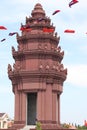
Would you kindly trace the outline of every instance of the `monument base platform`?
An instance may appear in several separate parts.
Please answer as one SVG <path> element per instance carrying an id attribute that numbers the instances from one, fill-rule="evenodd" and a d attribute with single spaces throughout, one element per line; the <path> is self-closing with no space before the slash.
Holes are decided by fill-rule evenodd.
<path id="1" fill-rule="evenodd" d="M 76 130 L 74 129 L 64 128 L 60 125 L 56 124 L 42 124 L 41 127 L 42 130 Z M 32 128 L 29 129 L 31 130 L 37 130 L 36 127 L 34 129 Z"/>
<path id="2" fill-rule="evenodd" d="M 15 127 L 13 125 L 11 128 L 5 129 L 0 129 L 1 130 L 37 130 L 36 127 L 37 126 L 31 126 L 33 125 L 29 126 L 27 125 L 22 127 L 21 125 L 19 128 L 19 125 Z M 65 128 L 59 127 L 57 127 L 53 126 L 55 127 L 51 126 L 47 126 L 46 128 L 46 126 L 41 129 L 43 130 L 76 130 L 74 129 Z"/>
<path id="3" fill-rule="evenodd" d="M 24 125 L 27 124 L 23 121 L 14 121 L 14 123 L 12 127 L 5 129 L 0 129 L 1 130 L 76 130 L 74 129 L 70 128 L 72 129 L 67 128 L 63 128 L 61 125 L 55 124 L 49 124 L 51 123 L 45 124 L 41 124 L 41 129 L 37 128 L 37 125 Z"/>

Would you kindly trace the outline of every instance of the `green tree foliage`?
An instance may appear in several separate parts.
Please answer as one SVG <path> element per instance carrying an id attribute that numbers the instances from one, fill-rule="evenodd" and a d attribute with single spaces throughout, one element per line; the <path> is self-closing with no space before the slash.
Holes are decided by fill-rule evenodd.
<path id="1" fill-rule="evenodd" d="M 36 124 L 36 130 L 42 130 L 41 125 L 40 121 L 39 123 L 38 121 Z"/>
<path id="2" fill-rule="evenodd" d="M 87 126 L 82 125 L 84 126 L 77 125 L 76 129 L 77 127 L 77 130 L 87 130 Z"/>

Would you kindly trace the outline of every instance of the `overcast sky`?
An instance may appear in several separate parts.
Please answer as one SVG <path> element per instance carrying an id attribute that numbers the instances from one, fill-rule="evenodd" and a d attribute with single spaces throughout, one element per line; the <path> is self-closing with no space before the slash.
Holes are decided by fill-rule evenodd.
<path id="1" fill-rule="evenodd" d="M 86 103 L 87 95 L 87 33 L 86 35 L 87 29 L 87 1 L 85 0 L 81 0 L 76 4 L 69 8 L 68 3 L 69 5 L 70 0 L 18 0 L 2 0 L 0 3 L 0 26 L 2 25 L 8 28 L 6 29 L 8 30 L 0 30 L 0 40 L 4 39 L 2 38 L 6 38 L 5 42 L 0 42 L 0 94 L 0 112 L 4 112 L 8 113 L 10 117 L 14 118 L 14 95 L 12 92 L 12 86 L 7 74 L 7 67 L 9 63 L 13 66 L 14 61 L 12 57 L 11 47 L 14 46 L 17 50 L 17 43 L 16 38 L 15 36 L 11 37 L 7 35 L 11 32 L 17 31 L 21 35 L 20 28 L 21 23 L 25 24 L 25 18 L 31 16 L 31 12 L 33 9 L 36 3 L 41 3 L 45 11 L 46 15 L 50 17 L 52 22 L 56 28 L 55 32 L 56 31 L 60 37 L 60 42 L 59 44 L 64 51 L 65 53 L 63 61 L 64 67 L 68 69 L 68 72 L 67 79 L 64 83 L 63 92 L 61 96 L 61 123 L 74 123 L 78 124 L 83 125 L 85 119 L 86 121 L 87 119 L 87 101 Z M 65 28 L 66 29 L 74 29 L 76 33 L 72 34 L 64 33 Z M 60 12 L 53 16 L 52 13 L 57 9 L 61 10 Z"/>

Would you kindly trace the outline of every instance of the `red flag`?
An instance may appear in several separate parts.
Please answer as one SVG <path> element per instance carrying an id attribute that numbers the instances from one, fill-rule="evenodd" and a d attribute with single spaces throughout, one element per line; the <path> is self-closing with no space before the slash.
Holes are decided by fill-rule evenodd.
<path id="1" fill-rule="evenodd" d="M 7 30 L 7 28 L 3 26 L 0 26 L 0 29 Z"/>
<path id="2" fill-rule="evenodd" d="M 68 33 L 75 33 L 75 30 L 67 29 L 63 32 Z"/>
<path id="3" fill-rule="evenodd" d="M 2 42 L 6 40 L 6 39 L 5 38 L 0 41 Z"/>
<path id="4" fill-rule="evenodd" d="M 48 32 L 47 28 L 43 28 L 43 32 Z"/>
<path id="5" fill-rule="evenodd" d="M 69 7 L 70 7 L 75 4 L 79 2 L 77 0 L 73 0 L 69 3 Z"/>
<path id="6" fill-rule="evenodd" d="M 73 2 L 77 2 L 77 0 L 72 0 Z"/>
<path id="7" fill-rule="evenodd" d="M 54 11 L 52 15 L 56 15 L 55 14 L 61 11 L 59 10 L 55 10 L 57 11 Z"/>
<path id="8" fill-rule="evenodd" d="M 24 31 L 26 29 L 25 26 L 23 26 L 19 29 L 22 31 Z"/>
<path id="9" fill-rule="evenodd" d="M 48 29 L 48 32 L 54 32 L 54 30 L 55 29 L 52 28 Z"/>
<path id="10" fill-rule="evenodd" d="M 43 28 L 43 32 L 50 32 L 48 33 L 54 32 L 54 29 L 52 28 Z"/>

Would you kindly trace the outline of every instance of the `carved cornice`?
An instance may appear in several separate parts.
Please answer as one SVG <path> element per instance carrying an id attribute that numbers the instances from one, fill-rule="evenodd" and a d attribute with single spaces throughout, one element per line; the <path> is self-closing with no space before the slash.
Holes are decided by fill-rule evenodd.
<path id="1" fill-rule="evenodd" d="M 34 50 L 29 50 L 25 51 L 27 50 L 19 51 L 14 51 L 13 54 L 14 59 L 19 59 L 19 61 L 21 57 L 26 57 L 26 59 L 29 58 L 27 59 L 35 58 L 33 59 L 41 58 L 39 59 L 44 59 L 44 55 L 45 56 L 49 59 L 53 59 L 57 61 L 61 62 L 62 58 L 63 60 L 63 55 L 59 52 L 54 51 L 56 52 L 52 51 L 46 50 L 41 49 L 43 50 L 36 49 Z"/>
<path id="2" fill-rule="evenodd" d="M 40 40 L 43 41 L 46 39 L 46 40 L 53 41 L 53 43 L 57 45 L 60 39 L 60 37 L 53 36 L 52 34 L 43 34 L 38 33 L 34 34 L 31 34 L 22 36 L 18 36 L 17 39 L 18 43 L 20 40 L 21 42 L 25 40 L 26 42 L 26 40 L 31 41 L 31 40 L 35 42 L 39 40 L 40 42 Z"/>
<path id="3" fill-rule="evenodd" d="M 40 79 L 44 78 L 43 79 L 45 78 L 46 79 L 53 79 L 53 81 L 57 81 L 59 83 L 60 80 L 62 84 L 66 79 L 66 75 L 65 72 L 62 71 L 58 72 L 50 70 L 51 71 L 40 71 L 42 72 L 38 71 L 27 71 L 29 70 L 25 71 L 21 70 L 22 71 L 16 71 L 12 73 L 9 73 L 9 77 L 11 80 L 15 79 L 19 80 L 17 79 L 21 80 L 19 79 L 28 79 L 26 78 L 30 79 L 29 78 L 33 80 L 38 78 Z"/>
<path id="4" fill-rule="evenodd" d="M 30 18 L 26 18 L 26 24 L 30 23 L 30 27 L 33 27 L 31 28 L 36 27 L 41 27 L 39 28 L 48 27 L 52 27 L 50 24 L 51 21 L 49 17 L 42 17 L 44 20 L 40 22 L 39 23 L 37 22 L 34 24 L 35 21 L 39 19 L 38 18 L 28 17 Z M 44 21 L 44 24 L 43 22 Z M 42 23 L 43 23 L 43 24 L 42 25 Z"/>

